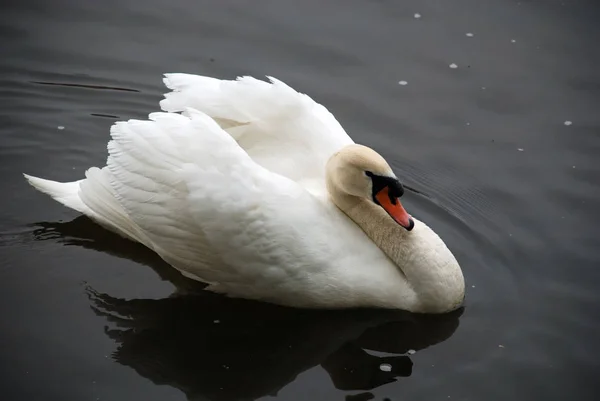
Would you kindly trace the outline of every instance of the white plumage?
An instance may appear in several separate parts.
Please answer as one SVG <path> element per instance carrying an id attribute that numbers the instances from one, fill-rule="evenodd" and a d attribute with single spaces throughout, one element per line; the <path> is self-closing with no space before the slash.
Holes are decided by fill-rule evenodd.
<path id="1" fill-rule="evenodd" d="M 326 186 L 327 164 L 333 154 L 354 143 L 333 116 L 323 106 L 272 77 L 270 83 L 246 77 L 231 82 L 187 74 L 166 74 L 164 82 L 172 91 L 161 102 L 162 112 L 149 114 L 149 121 L 130 120 L 112 125 L 106 167 L 88 169 L 85 179 L 63 184 L 26 175 L 32 185 L 61 203 L 90 217 L 105 227 L 152 249 L 186 276 L 209 283 L 208 290 L 292 306 L 333 308 L 367 306 L 405 309 L 422 312 L 441 312 L 458 307 L 464 294 L 464 283 L 457 263 L 438 236 L 418 220 L 413 231 L 397 236 L 404 262 L 393 260 L 350 218 L 332 202 Z M 400 263 L 423 264 L 423 269 L 429 269 L 425 282 L 438 281 L 425 287 L 411 282 L 412 272 L 422 266 L 401 266 Z"/>

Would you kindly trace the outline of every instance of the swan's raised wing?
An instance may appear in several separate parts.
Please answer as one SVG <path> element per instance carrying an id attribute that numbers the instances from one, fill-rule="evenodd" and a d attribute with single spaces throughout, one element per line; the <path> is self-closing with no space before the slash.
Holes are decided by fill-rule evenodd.
<path id="1" fill-rule="evenodd" d="M 236 293 L 249 297 L 269 294 L 274 289 L 282 290 L 299 276 L 319 276 L 315 255 L 327 255 L 331 253 L 328 237 L 332 236 L 330 210 L 295 182 L 268 170 L 255 163 L 237 143 L 208 116 L 195 110 L 188 110 L 184 115 L 169 113 L 152 113 L 149 121 L 132 120 L 115 124 L 112 129 L 107 166 L 113 192 L 128 216 L 143 233 L 147 245 L 185 274 L 211 283 L 214 291 L 229 292 L 234 288 Z"/>
<path id="2" fill-rule="evenodd" d="M 344 146 L 353 142 L 332 114 L 323 106 L 304 94 L 299 93 L 282 82 L 270 77 L 270 83 L 247 77 L 241 77 L 236 80 L 220 80 L 208 77 L 186 74 L 166 74 L 164 82 L 173 92 L 167 93 L 161 103 L 162 110 L 173 112 L 183 111 L 187 106 L 196 109 L 210 116 L 237 141 L 256 163 L 270 170 L 309 187 L 323 182 L 325 174 L 325 165 L 329 157 Z"/>

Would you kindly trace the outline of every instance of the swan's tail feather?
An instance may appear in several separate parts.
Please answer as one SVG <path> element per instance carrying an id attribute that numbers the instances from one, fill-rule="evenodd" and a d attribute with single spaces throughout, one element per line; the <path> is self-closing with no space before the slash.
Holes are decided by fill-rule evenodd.
<path id="1" fill-rule="evenodd" d="M 40 178 L 24 174 L 24 176 L 29 183 L 31 185 L 39 191 L 48 195 L 60 203 L 83 214 L 89 214 L 91 211 L 79 197 L 80 183 L 84 180 L 63 183 L 55 181 Z"/>
<path id="2" fill-rule="evenodd" d="M 92 210 L 94 214 L 93 218 L 108 229 L 112 230 L 125 237 L 137 242 L 146 243 L 145 239 L 138 227 L 130 218 L 125 210 L 120 204 L 110 183 L 112 177 L 107 168 L 100 169 L 96 167 L 92 167 L 86 171 L 86 179 L 81 182 L 81 187 L 80 196 L 83 202 Z"/>
<path id="3" fill-rule="evenodd" d="M 143 243 L 144 239 L 136 225 L 131 221 L 113 193 L 105 169 L 91 168 L 86 173 L 86 179 L 65 183 L 39 178 L 24 174 L 28 182 L 39 191 L 48 195 L 58 202 L 87 216 L 106 228 L 132 240 Z"/>

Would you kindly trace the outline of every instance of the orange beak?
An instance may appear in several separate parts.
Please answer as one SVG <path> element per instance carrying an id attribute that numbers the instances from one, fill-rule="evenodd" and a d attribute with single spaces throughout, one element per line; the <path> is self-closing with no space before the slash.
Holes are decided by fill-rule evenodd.
<path id="1" fill-rule="evenodd" d="M 377 201 L 380 205 L 397 223 L 409 231 L 414 228 L 414 222 L 410 215 L 406 211 L 402 205 L 399 199 L 395 197 L 390 197 L 389 192 L 389 188 L 386 186 L 375 195 Z"/>

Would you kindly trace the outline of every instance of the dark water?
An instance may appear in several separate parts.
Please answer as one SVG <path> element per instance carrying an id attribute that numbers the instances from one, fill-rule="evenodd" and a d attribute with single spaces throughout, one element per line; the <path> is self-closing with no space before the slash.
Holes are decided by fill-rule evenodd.
<path id="1" fill-rule="evenodd" d="M 600 135 L 599 6 L 593 1 L 424 0 L 404 1 L 132 1 L 28 0 L 2 4 L 0 22 L 0 180 L 3 192 L 0 202 L 0 398 L 9 400 L 253 400 L 276 395 L 281 400 L 598 400 L 600 247 L 598 200 Z M 145 249 L 115 237 L 27 186 L 20 172 L 61 180 L 79 179 L 87 167 L 104 165 L 109 127 L 117 119 L 142 118 L 159 107 L 162 72 L 192 72 L 229 79 L 242 74 L 275 76 L 329 107 L 355 140 L 381 152 L 407 184 L 424 194 L 407 194 L 406 207 L 441 234 L 462 264 L 468 287 L 466 309 L 453 315 L 433 318 L 375 311 L 309 312 L 222 298 L 200 292 Z M 186 295 L 172 296 L 177 286 L 187 288 Z M 391 364 L 391 372 L 380 371 L 381 363 Z"/>

